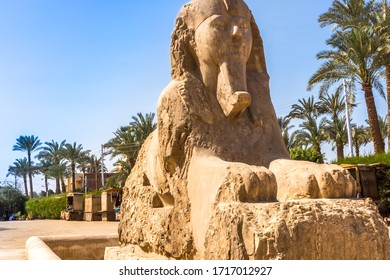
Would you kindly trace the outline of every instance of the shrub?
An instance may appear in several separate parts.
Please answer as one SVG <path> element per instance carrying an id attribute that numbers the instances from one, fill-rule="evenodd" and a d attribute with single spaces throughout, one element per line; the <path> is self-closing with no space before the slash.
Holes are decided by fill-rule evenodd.
<path id="1" fill-rule="evenodd" d="M 379 163 L 383 164 L 388 165 L 390 166 L 390 154 L 382 153 L 381 154 L 367 155 L 368 156 L 358 157 L 350 157 L 346 158 L 336 161 L 336 164 L 372 164 Z"/>
<path id="2" fill-rule="evenodd" d="M 19 190 L 12 187 L 1 187 L 0 185 L 0 218 L 2 218 L 3 214 L 3 213 L 10 214 L 14 214 L 18 212 L 24 213 L 25 209 L 24 208 L 25 203 L 27 199 Z"/>
<path id="3" fill-rule="evenodd" d="M 379 169 L 376 171 L 377 183 L 378 187 L 379 197 L 381 201 L 386 201 L 390 202 L 390 169 Z"/>
<path id="4" fill-rule="evenodd" d="M 31 199 L 26 202 L 26 210 L 28 214 L 29 219 L 60 219 L 60 212 L 66 208 L 66 194 L 61 194 L 59 195 L 53 195 L 48 197 L 38 198 Z"/>
<path id="5" fill-rule="evenodd" d="M 313 147 L 311 147 L 306 149 L 300 148 L 291 148 L 289 152 L 291 159 L 296 160 L 302 160 L 309 161 L 317 163 L 320 163 L 322 158 L 321 154 L 317 153 Z"/>

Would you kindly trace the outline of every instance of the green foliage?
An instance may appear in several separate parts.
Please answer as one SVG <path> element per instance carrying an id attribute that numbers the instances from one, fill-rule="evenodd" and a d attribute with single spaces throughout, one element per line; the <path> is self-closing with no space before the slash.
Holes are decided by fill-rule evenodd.
<path id="1" fill-rule="evenodd" d="M 24 207 L 25 202 L 27 199 L 19 190 L 12 187 L 6 186 L 8 187 L 0 187 L 0 213 L 2 213 L 7 212 L 8 214 L 20 212 L 24 213 L 25 210 Z"/>
<path id="2" fill-rule="evenodd" d="M 38 197 L 45 197 L 47 196 L 46 191 L 42 190 L 38 195 L 40 196 Z M 53 190 L 49 189 L 48 192 L 48 196 L 50 196 L 54 194 L 55 194 Z"/>
<path id="3" fill-rule="evenodd" d="M 131 170 L 135 163 L 139 152 L 143 144 L 149 135 L 158 127 L 154 120 L 155 114 L 153 113 L 145 114 L 137 113 L 137 116 L 133 116 L 131 122 L 126 126 L 122 126 L 114 133 L 115 137 L 109 140 L 104 146 L 108 149 L 107 154 L 110 154 L 113 159 L 117 157 L 121 158 L 115 163 L 114 175 L 107 179 L 107 187 L 123 187 L 127 178 L 130 174 Z"/>
<path id="4" fill-rule="evenodd" d="M 32 199 L 34 193 L 33 188 L 33 184 L 32 179 L 33 175 L 37 173 L 38 169 L 34 164 L 31 159 L 32 155 L 32 152 L 39 150 L 40 148 L 41 143 L 37 136 L 32 135 L 30 136 L 21 136 L 17 139 L 16 140 L 16 145 L 13 146 L 13 151 L 18 151 L 27 152 L 28 172 L 29 179 L 30 183 L 30 195 Z"/>
<path id="5" fill-rule="evenodd" d="M 83 196 L 85 199 L 86 195 L 101 195 L 104 190 L 105 189 L 100 189 L 96 190 L 90 191 L 86 193 L 85 192 Z"/>
<path id="6" fill-rule="evenodd" d="M 377 178 L 377 182 L 378 186 L 379 197 L 381 201 L 386 201 L 390 202 L 390 169 L 378 169 L 376 173 Z"/>
<path id="7" fill-rule="evenodd" d="M 323 156 L 316 151 L 313 147 L 311 147 L 307 149 L 299 148 L 291 148 L 289 152 L 290 154 L 291 159 L 298 160 L 302 160 L 309 161 L 317 163 L 321 163 L 322 161 Z"/>
<path id="8" fill-rule="evenodd" d="M 108 178 L 106 182 L 106 186 L 109 188 L 118 188 L 124 187 L 126 181 L 131 171 L 132 166 L 129 162 L 119 160 L 115 163 L 114 168 L 114 175 Z"/>
<path id="9" fill-rule="evenodd" d="M 332 26 L 332 37 L 325 42 L 332 49 L 317 53 L 317 59 L 324 62 L 310 79 L 308 89 L 312 89 L 316 85 L 320 84 L 322 89 L 328 89 L 332 85 L 336 85 L 345 79 L 354 88 L 361 87 L 364 92 L 370 129 L 374 146 L 375 153 L 379 153 L 384 152 L 384 144 L 379 125 L 377 111 L 374 100 L 373 88 L 383 97 L 385 97 L 385 92 L 381 81 L 383 73 L 384 63 L 383 57 L 388 57 L 388 51 L 383 52 L 388 36 L 387 24 L 382 24 L 376 20 L 376 15 L 381 15 L 380 6 L 373 0 L 368 1 L 358 0 L 345 0 L 341 1 L 335 0 L 332 4 L 328 11 L 320 16 L 319 21 L 322 27 L 328 26 Z M 383 26 L 382 30 L 379 35 L 377 26 Z"/>
<path id="10" fill-rule="evenodd" d="M 36 219 L 60 219 L 60 212 L 66 208 L 66 194 L 61 194 L 59 195 L 53 195 L 48 197 L 31 199 L 26 202 L 26 209 L 29 218 Z"/>
<path id="11" fill-rule="evenodd" d="M 296 147 L 309 145 L 315 149 L 316 159 L 321 163 L 323 163 L 323 159 L 321 149 L 321 145 L 326 139 L 324 133 L 324 123 L 325 119 L 318 120 L 321 114 L 321 107 L 319 102 L 315 100 L 313 95 L 307 99 L 299 99 L 297 104 L 293 104 L 289 116 L 291 118 L 299 119 L 302 121 L 299 125 L 299 129 L 294 132 L 294 142 Z M 302 155 L 302 151 L 298 153 Z M 294 156 L 296 154 L 293 152 Z"/>
<path id="12" fill-rule="evenodd" d="M 387 165 L 390 165 L 390 154 L 385 153 L 381 153 L 379 154 L 369 155 L 361 157 L 351 157 L 342 159 L 335 162 L 337 164 L 372 164 L 379 163 Z"/>

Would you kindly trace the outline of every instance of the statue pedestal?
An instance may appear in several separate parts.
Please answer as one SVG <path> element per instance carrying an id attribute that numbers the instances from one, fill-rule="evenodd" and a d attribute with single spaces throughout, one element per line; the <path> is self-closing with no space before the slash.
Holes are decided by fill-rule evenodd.
<path id="1" fill-rule="evenodd" d="M 371 199 L 362 200 L 340 199 L 323 199 L 319 200 L 303 200 L 278 203 L 254 204 L 247 204 L 235 203 L 218 205 L 210 222 L 206 236 L 205 249 L 205 259 L 254 259 L 273 260 L 277 259 L 294 260 L 335 260 L 342 259 L 353 260 L 358 259 L 367 260 L 390 259 L 390 247 L 389 230 L 378 213 L 376 206 Z"/>
<path id="2" fill-rule="evenodd" d="M 309 199 L 285 202 L 265 203 L 221 203 L 216 206 L 207 225 L 204 247 L 203 251 L 204 255 L 194 254 L 193 259 L 227 260 L 231 259 L 242 260 L 246 259 L 258 260 L 373 260 L 390 259 L 390 232 L 380 216 L 375 205 L 371 199 L 323 199 L 313 200 Z M 168 225 L 171 218 L 172 208 L 164 209 L 152 208 L 145 212 L 149 215 L 142 217 L 132 225 L 132 232 L 141 232 L 139 245 L 146 250 L 129 250 L 133 245 L 119 249 L 112 256 L 120 256 L 120 259 L 134 259 L 135 254 L 141 259 L 152 259 L 158 255 L 151 255 L 146 252 L 158 252 L 166 257 L 172 257 L 170 247 L 185 243 L 181 239 L 188 239 L 188 236 L 176 236 L 179 240 L 168 240 L 173 228 Z M 193 249 L 189 246 L 180 249 L 184 255 L 191 255 L 190 251 L 186 253 L 182 250 Z"/>

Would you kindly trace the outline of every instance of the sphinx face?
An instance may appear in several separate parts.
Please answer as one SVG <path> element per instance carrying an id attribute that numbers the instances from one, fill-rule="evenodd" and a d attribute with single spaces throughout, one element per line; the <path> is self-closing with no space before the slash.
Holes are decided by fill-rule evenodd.
<path id="1" fill-rule="evenodd" d="M 252 34 L 250 24 L 250 15 L 234 15 L 226 13 L 221 15 L 214 15 L 208 18 L 199 25 L 195 32 L 196 51 L 203 80 L 207 88 L 215 93 L 222 109 L 226 116 L 234 119 L 241 115 L 250 104 L 251 100 L 251 95 L 247 92 L 246 75 L 246 64 L 249 58 L 252 47 Z"/>

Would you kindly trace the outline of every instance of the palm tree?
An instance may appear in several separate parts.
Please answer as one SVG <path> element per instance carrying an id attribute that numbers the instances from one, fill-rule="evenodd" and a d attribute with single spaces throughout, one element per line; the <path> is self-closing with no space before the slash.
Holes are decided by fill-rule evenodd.
<path id="1" fill-rule="evenodd" d="M 372 16 L 377 12 L 379 7 L 374 0 L 370 0 L 366 3 L 365 0 L 335 0 L 332 4 L 328 11 L 320 16 L 318 20 L 321 27 L 325 27 L 331 25 L 335 29 L 344 29 L 348 28 L 357 27 L 363 24 L 366 24 L 372 20 Z"/>
<path id="2" fill-rule="evenodd" d="M 149 135 L 152 132 L 156 129 L 157 125 L 154 121 L 155 113 L 148 113 L 143 116 L 142 113 L 137 113 L 137 116 L 132 117 L 133 121 L 129 123 L 132 129 L 135 136 L 135 140 L 140 143 L 142 144 L 146 139 Z"/>
<path id="3" fill-rule="evenodd" d="M 335 24 L 336 30 L 326 44 L 334 50 L 328 51 L 323 51 L 317 54 L 317 59 L 325 61 L 316 72 L 309 80 L 309 89 L 319 83 L 333 84 L 345 79 L 355 81 L 360 84 L 364 92 L 365 99 L 370 127 L 374 143 L 374 149 L 376 153 L 384 152 L 384 143 L 380 133 L 377 110 L 374 100 L 373 87 L 384 97 L 384 91 L 380 79 L 383 67 L 377 54 L 381 47 L 381 43 L 375 38 L 377 37 L 368 23 L 373 19 L 368 12 L 378 10 L 373 0 L 366 3 L 362 0 L 343 0 L 344 4 L 339 1 L 334 1 L 331 8 L 327 12 L 320 16 L 319 20 L 323 26 L 331 24 Z"/>
<path id="4" fill-rule="evenodd" d="M 17 176 L 22 178 L 24 183 L 25 195 L 28 196 L 28 190 L 27 177 L 29 173 L 29 166 L 27 158 L 22 158 L 24 159 L 16 159 L 12 166 L 9 166 L 8 172 L 11 173 L 15 174 Z"/>
<path id="5" fill-rule="evenodd" d="M 387 111 L 388 109 L 387 115 L 390 115 L 390 7 L 388 7 L 386 0 L 382 0 L 381 10 L 380 8 L 375 14 L 374 20 L 374 30 L 380 43 L 380 48 L 377 54 L 379 60 L 385 68 L 384 76 L 386 81 L 387 101 Z M 390 117 L 387 121 L 387 130 L 390 131 Z M 390 138 L 388 138 L 388 146 L 390 150 Z"/>
<path id="6" fill-rule="evenodd" d="M 370 142 L 371 137 L 370 136 L 369 128 L 362 126 L 358 126 L 354 125 L 352 129 L 352 140 L 355 150 L 356 154 L 356 158 L 360 156 L 360 148 L 362 145 L 366 145 L 369 141 Z"/>
<path id="7" fill-rule="evenodd" d="M 82 146 L 81 144 L 77 145 L 76 141 L 72 144 L 68 143 L 65 144 L 64 154 L 64 158 L 68 160 L 70 163 L 72 178 L 72 183 L 71 192 L 75 191 L 76 175 L 76 164 L 82 162 L 85 157 L 85 156 L 91 151 L 87 150 L 84 151 Z"/>
<path id="8" fill-rule="evenodd" d="M 114 175 L 108 178 L 107 181 L 107 186 L 110 187 L 122 187 L 124 186 L 127 179 L 130 174 L 132 166 L 127 162 L 126 161 L 118 160 L 114 165 Z"/>
<path id="9" fill-rule="evenodd" d="M 114 173 L 117 173 L 108 179 L 108 185 L 115 186 L 122 186 L 129 174 L 136 161 L 140 149 L 142 145 L 151 132 L 152 132 L 157 128 L 157 124 L 154 121 L 155 114 L 153 113 L 145 114 L 145 116 L 138 112 L 137 116 L 133 116 L 131 121 L 128 126 L 122 126 L 114 132 L 115 137 L 110 140 L 103 146 L 108 149 L 107 154 L 111 154 L 111 158 L 120 157 L 118 161 L 115 164 L 115 168 Z"/>
<path id="10" fill-rule="evenodd" d="M 334 94 L 330 95 L 328 93 L 320 95 L 320 111 L 329 116 L 324 122 L 324 129 L 325 135 L 329 142 L 333 142 L 335 144 L 337 156 L 337 160 L 344 159 L 344 147 L 348 137 L 346 128 L 345 126 L 346 122 L 346 118 L 344 115 L 346 109 L 345 102 L 345 98 L 340 95 L 340 90 L 337 90 Z M 352 109 L 352 104 L 348 107 Z"/>
<path id="11" fill-rule="evenodd" d="M 70 174 L 66 164 L 63 162 L 60 163 L 56 165 L 53 165 L 51 166 L 48 171 L 48 175 L 51 177 L 56 178 L 56 191 L 55 191 L 57 194 L 61 192 L 62 191 L 63 193 L 66 192 L 66 188 L 64 180 L 64 177 L 69 177 Z M 58 185 L 57 183 L 58 180 Z"/>
<path id="12" fill-rule="evenodd" d="M 84 163 L 85 165 L 85 172 L 91 173 L 95 175 L 95 189 L 97 189 L 99 188 L 98 183 L 98 174 L 104 172 L 102 173 L 107 172 L 107 169 L 105 165 L 104 166 L 104 162 L 102 166 L 102 160 L 95 155 L 89 155 L 91 156 L 87 156 Z"/>
<path id="13" fill-rule="evenodd" d="M 109 140 L 104 146 L 107 150 L 107 154 L 110 154 L 112 159 L 119 156 L 124 158 L 128 162 L 132 165 L 134 164 L 140 148 L 140 146 L 135 139 L 134 134 L 130 126 L 122 126 L 114 132 L 115 137 Z"/>
<path id="14" fill-rule="evenodd" d="M 13 146 L 13 150 L 16 151 L 20 151 L 27 152 L 27 158 L 29 170 L 29 175 L 28 173 L 30 185 L 30 197 L 33 198 L 33 184 L 32 179 L 34 172 L 34 168 L 31 159 L 32 152 L 39 150 L 40 148 L 41 143 L 39 139 L 33 135 L 29 136 L 20 136 L 16 141 L 16 145 Z"/>
<path id="15" fill-rule="evenodd" d="M 16 170 L 11 167 L 13 166 L 9 166 L 8 171 L 6 177 L 11 176 L 15 177 L 14 178 L 14 188 L 17 188 L 18 184 L 17 177 L 18 179 L 18 174 L 14 171 Z M 6 184 L 5 182 L 7 181 L 4 181 L 4 184 Z M 10 185 L 12 184 L 7 183 Z"/>
<path id="16" fill-rule="evenodd" d="M 137 116 L 133 116 L 129 126 L 122 126 L 114 132 L 115 137 L 110 140 L 103 146 L 108 149 L 107 153 L 111 155 L 112 159 L 119 156 L 123 160 L 127 162 L 130 166 L 134 166 L 137 157 L 140 149 L 142 145 L 151 132 L 152 132 L 156 129 L 157 125 L 154 121 L 155 113 L 149 113 L 144 116 L 140 113 L 138 113 Z"/>
<path id="17" fill-rule="evenodd" d="M 285 144 L 288 151 L 293 147 L 294 143 L 294 139 L 293 135 L 290 135 L 289 130 L 293 128 L 294 126 L 295 125 L 290 125 L 291 120 L 292 119 L 287 116 L 283 117 L 278 117 L 278 122 L 283 139 Z"/>
<path id="18" fill-rule="evenodd" d="M 388 138 L 388 118 L 387 116 L 383 117 L 379 116 L 379 122 L 381 134 L 383 139 L 384 139 Z"/>
<path id="19" fill-rule="evenodd" d="M 303 99 L 299 99 L 297 104 L 292 104 L 292 109 L 288 116 L 290 118 L 294 118 L 302 120 L 302 123 L 298 125 L 300 129 L 294 133 L 295 141 L 298 145 L 302 145 L 306 146 L 311 145 L 315 151 L 319 156 L 319 162 L 323 163 L 324 160 L 322 154 L 321 148 L 321 144 L 326 140 L 323 131 L 324 123 L 325 119 L 322 119 L 317 123 L 318 118 L 321 114 L 321 108 L 319 103 L 314 101 L 314 97 L 312 96 L 307 100 Z"/>
<path id="20" fill-rule="evenodd" d="M 50 168 L 52 165 L 50 161 L 42 158 L 41 160 L 40 158 L 40 164 L 39 162 L 38 170 L 44 175 L 45 189 L 46 196 L 48 196 L 49 189 L 48 180 L 51 176 L 50 175 Z"/>
<path id="21" fill-rule="evenodd" d="M 42 151 L 37 156 L 39 160 L 44 160 L 49 161 L 52 167 L 60 165 L 64 159 L 64 150 L 66 141 L 64 140 L 60 143 L 56 142 L 53 140 L 50 142 L 45 142 L 45 146 L 42 147 Z M 56 192 L 57 194 L 61 192 L 60 185 L 61 178 L 63 178 L 63 174 L 60 172 L 55 172 L 53 173 L 58 175 L 52 177 L 55 178 L 56 186 Z M 58 170 L 61 170 L 61 167 L 59 167 Z"/>
<path id="22" fill-rule="evenodd" d="M 332 150 L 336 149 L 336 152 L 337 160 L 340 160 L 344 158 L 344 148 L 345 144 L 348 140 L 348 136 L 347 131 L 345 124 L 346 124 L 346 120 L 345 116 L 344 116 L 339 119 L 333 121 L 329 119 L 325 119 L 324 126 L 324 134 L 328 142 L 333 143 L 334 143 Z"/>
<path id="23" fill-rule="evenodd" d="M 82 179 L 82 183 L 83 189 L 85 186 L 85 181 L 86 175 L 85 175 L 89 167 L 89 158 L 90 158 L 89 154 L 87 155 L 86 155 L 82 158 L 81 158 L 76 167 L 83 173 Z"/>

